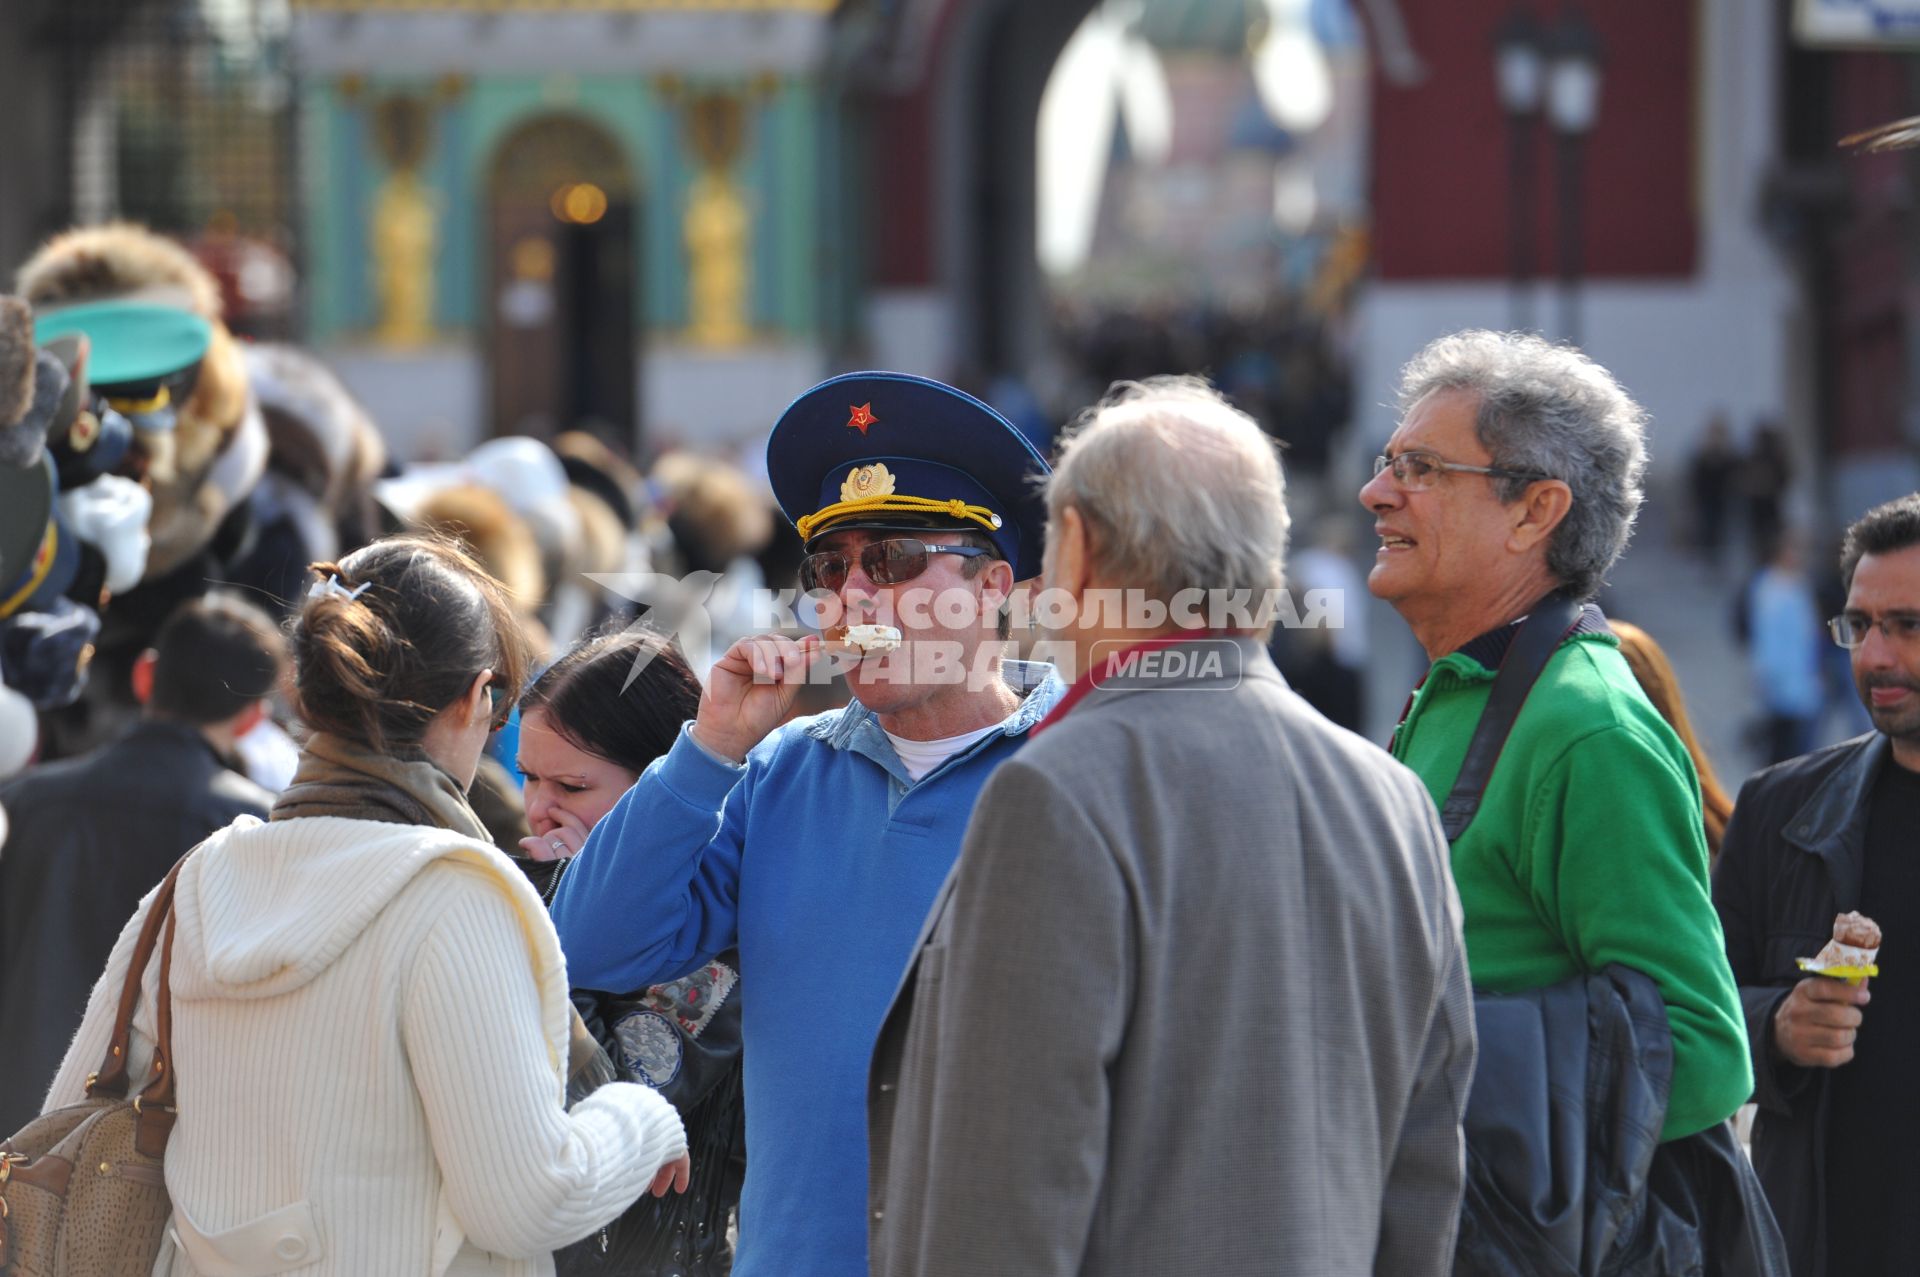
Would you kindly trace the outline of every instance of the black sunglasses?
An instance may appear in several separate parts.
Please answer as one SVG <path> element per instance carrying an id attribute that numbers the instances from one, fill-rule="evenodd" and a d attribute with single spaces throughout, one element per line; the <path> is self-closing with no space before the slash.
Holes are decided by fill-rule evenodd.
<path id="1" fill-rule="evenodd" d="M 971 557 L 989 554 L 989 550 L 976 546 L 931 544 L 909 536 L 872 541 L 860 547 L 855 557 L 840 551 L 827 551 L 810 554 L 801 562 L 800 579 L 805 590 L 823 589 L 835 593 L 845 585 L 851 562 L 856 558 L 863 572 L 873 584 L 881 586 L 898 585 L 915 579 L 928 569 L 930 554 L 950 554 Z"/>

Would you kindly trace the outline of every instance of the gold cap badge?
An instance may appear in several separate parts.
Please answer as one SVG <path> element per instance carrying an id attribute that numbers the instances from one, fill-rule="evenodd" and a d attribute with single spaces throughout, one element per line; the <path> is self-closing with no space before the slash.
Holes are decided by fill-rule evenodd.
<path id="1" fill-rule="evenodd" d="M 895 491 L 895 477 L 882 462 L 852 468 L 840 488 L 840 497 L 843 502 L 858 501 L 866 498 L 893 495 Z"/>

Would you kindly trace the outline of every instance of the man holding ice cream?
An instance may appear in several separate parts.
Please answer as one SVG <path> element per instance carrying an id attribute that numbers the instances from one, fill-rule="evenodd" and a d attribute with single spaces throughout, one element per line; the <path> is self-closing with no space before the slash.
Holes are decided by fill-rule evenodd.
<path id="1" fill-rule="evenodd" d="M 1920 492 L 1872 508 L 1847 531 L 1839 566 L 1849 594 L 1843 611 L 1828 622 L 1832 639 L 1849 652 L 1857 690 L 1875 730 L 1764 770 L 1744 784 L 1726 835 L 1713 889 L 1747 1021 L 1756 1084 L 1752 1157 L 1790 1250 L 1795 1277 L 1912 1272 L 1920 1261 L 1920 1217 L 1912 1208 L 1920 1178 L 1913 1151 L 1920 1129 L 1911 1072 L 1920 1041 L 1920 996 L 1913 978 L 1920 932 L 1920 699 Z M 1872 952 L 1846 955 L 1837 973 L 1824 950 L 1829 940 Z M 1862 958 L 1885 972 L 1879 979 L 1834 978 L 1862 968 Z M 1797 960 L 1816 958 L 1810 975 Z"/>
<path id="2" fill-rule="evenodd" d="M 873 1041 L 926 913 L 952 866 L 978 790 L 1065 690 L 1049 668 L 1000 659 L 1000 616 L 1014 583 L 1038 573 L 1045 515 L 1035 480 L 1049 472 L 1045 460 L 1001 415 L 961 392 L 927 379 L 883 371 L 834 377 L 800 396 L 773 426 L 767 466 L 777 499 L 807 545 L 801 583 L 825 603 L 826 637 L 741 639 L 714 664 L 695 720 L 596 828 L 561 887 L 553 908 L 574 985 L 619 991 L 678 978 L 729 946 L 741 952 L 748 1156 L 739 1223 L 738 1277 L 835 1277 L 867 1271 L 866 1079 Z M 854 702 L 832 713 L 785 722 L 800 684 L 827 662 L 844 669 Z"/>

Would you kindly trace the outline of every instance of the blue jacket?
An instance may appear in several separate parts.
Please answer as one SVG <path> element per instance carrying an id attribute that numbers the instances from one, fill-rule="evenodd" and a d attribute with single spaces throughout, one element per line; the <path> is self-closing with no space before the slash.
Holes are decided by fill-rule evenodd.
<path id="1" fill-rule="evenodd" d="M 878 722 L 860 703 L 779 728 L 736 767 L 705 750 L 686 731 L 599 823 L 561 885 L 552 910 L 575 987 L 625 991 L 678 977 L 730 946 L 740 950 L 748 1159 L 741 1209 L 736 1277 L 847 1277 L 868 1272 L 866 1085 L 872 1045 L 925 917 L 957 856 L 976 795 L 994 768 L 1023 744 L 1026 733 L 1065 692 L 1048 667 L 1008 662 L 1007 676 L 1026 697 L 1001 727 L 913 784 Z"/>
<path id="2" fill-rule="evenodd" d="M 1826 703 L 1821 656 L 1825 644 L 1817 601 L 1810 584 L 1800 575 L 1768 567 L 1755 578 L 1748 593 L 1752 632 L 1751 667 L 1762 704 L 1770 714 L 1802 718 L 1818 717 Z"/>

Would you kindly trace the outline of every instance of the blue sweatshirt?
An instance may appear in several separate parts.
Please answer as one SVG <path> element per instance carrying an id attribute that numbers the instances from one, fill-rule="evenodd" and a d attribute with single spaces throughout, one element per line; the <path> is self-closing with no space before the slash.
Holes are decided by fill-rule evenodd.
<path id="1" fill-rule="evenodd" d="M 598 824 L 562 882 L 552 909 L 574 986 L 623 992 L 676 978 L 732 946 L 740 953 L 748 1159 L 740 1215 L 736 1277 L 857 1277 L 868 1272 L 866 1086 L 872 1046 L 928 910 L 956 859 L 975 798 L 994 767 L 1023 744 L 1026 733 L 1066 690 L 1048 667 L 1007 662 L 1007 678 L 1028 695 L 997 732 L 988 734 L 913 784 L 876 718 L 859 703 L 779 728 L 735 767 L 702 748 L 686 731 Z"/>

